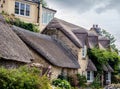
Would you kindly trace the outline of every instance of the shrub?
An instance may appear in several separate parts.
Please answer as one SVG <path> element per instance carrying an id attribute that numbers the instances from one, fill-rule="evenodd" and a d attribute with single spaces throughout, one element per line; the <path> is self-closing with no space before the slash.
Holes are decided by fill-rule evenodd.
<path id="1" fill-rule="evenodd" d="M 66 89 L 71 89 L 71 86 L 69 82 L 65 80 L 58 79 L 54 79 L 56 80 L 53 80 L 52 84 L 57 87 L 63 88 Z"/>
<path id="2" fill-rule="evenodd" d="M 93 89 L 100 89 L 101 85 L 100 87 L 100 80 L 98 75 L 91 84 L 90 87 Z"/>
<path id="3" fill-rule="evenodd" d="M 73 75 L 68 76 L 68 80 L 73 87 L 74 85 L 74 87 L 78 85 L 79 82 L 77 76 L 75 74 Z"/>
<path id="4" fill-rule="evenodd" d="M 40 77 L 40 75 L 39 77 L 40 71 L 36 68 L 20 67 L 22 68 L 16 69 L 10 69 L 0 68 L 0 89 L 51 89 L 50 87 L 50 83 L 47 77 L 45 76 Z"/>
<path id="5" fill-rule="evenodd" d="M 14 25 L 25 29 L 31 31 L 35 32 L 39 32 L 39 30 L 37 26 L 31 23 L 27 23 L 20 20 L 20 19 L 14 17 L 16 16 L 12 15 L 9 15 L 5 13 L 2 13 L 5 18 L 6 22 L 12 25 Z"/>
<path id="6" fill-rule="evenodd" d="M 87 81 L 86 76 L 78 74 L 77 73 L 77 77 L 79 82 L 78 81 L 79 86 L 84 87 L 86 87 L 86 83 Z"/>

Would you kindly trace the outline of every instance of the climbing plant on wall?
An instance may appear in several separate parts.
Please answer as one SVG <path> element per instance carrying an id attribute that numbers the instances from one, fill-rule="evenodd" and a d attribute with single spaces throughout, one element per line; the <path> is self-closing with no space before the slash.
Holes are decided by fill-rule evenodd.
<path id="1" fill-rule="evenodd" d="M 107 50 L 103 50 L 95 48 L 91 49 L 88 50 L 88 55 L 91 60 L 93 61 L 96 66 L 98 70 L 98 71 L 102 71 L 102 67 L 103 65 L 107 65 L 108 62 L 112 67 L 114 70 L 118 71 L 119 67 L 120 59 L 120 57 L 116 52 L 112 52 Z"/>

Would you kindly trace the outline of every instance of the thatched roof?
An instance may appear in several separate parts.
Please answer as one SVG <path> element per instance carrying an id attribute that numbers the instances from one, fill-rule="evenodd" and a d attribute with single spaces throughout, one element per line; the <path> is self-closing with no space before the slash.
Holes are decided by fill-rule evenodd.
<path id="1" fill-rule="evenodd" d="M 108 72 L 109 71 L 106 65 L 103 64 L 102 68 L 103 70 L 104 71 Z"/>
<path id="2" fill-rule="evenodd" d="M 86 45 L 87 38 L 88 34 L 87 35 L 87 30 L 83 28 L 78 28 L 80 29 L 72 30 L 72 31 L 77 37 L 82 45 L 83 48 L 85 44 Z"/>
<path id="3" fill-rule="evenodd" d="M 98 46 L 98 36 L 94 33 L 90 31 L 88 31 L 88 37 L 86 38 L 88 38 L 87 42 L 88 40 L 87 45 L 88 43 L 88 48 L 94 48 Z"/>
<path id="4" fill-rule="evenodd" d="M 105 49 L 110 47 L 110 40 L 108 38 L 101 36 L 98 37 L 99 45 L 100 50 L 101 49 Z"/>
<path id="5" fill-rule="evenodd" d="M 113 68 L 108 64 L 106 65 L 107 67 L 109 72 L 114 72 Z"/>
<path id="6" fill-rule="evenodd" d="M 79 40 L 72 31 L 80 28 L 77 26 L 62 20 L 55 18 L 53 19 L 52 20 L 46 27 L 42 32 L 43 34 L 50 29 L 56 29 L 61 31 L 73 42 L 76 46 L 80 48 L 81 46 L 82 48 L 82 45 L 79 41 Z"/>
<path id="7" fill-rule="evenodd" d="M 113 68 L 108 64 L 107 65 L 103 65 L 103 67 L 102 67 L 104 71 L 109 72 L 114 72 Z"/>
<path id="8" fill-rule="evenodd" d="M 19 61 L 20 62 L 30 63 L 33 58 L 31 54 L 31 53 L 27 47 L 23 42 L 12 30 L 9 26 L 9 25 L 0 21 L 0 52 L 1 58 L 7 60 Z M 2 19 L 3 20 L 3 18 L 1 18 L 1 16 L 0 15 L 0 20 Z"/>
<path id="9" fill-rule="evenodd" d="M 45 57 L 46 60 L 50 63 L 55 66 L 67 68 L 78 68 L 80 67 L 78 62 L 76 58 L 71 54 L 68 54 L 68 51 L 66 50 L 59 44 L 49 36 L 38 33 L 36 33 L 25 30 L 24 29 L 13 26 L 14 31 L 18 34 L 18 35 L 26 44 L 32 48 L 38 53 L 44 57 Z"/>
<path id="10" fill-rule="evenodd" d="M 97 69 L 94 64 L 91 60 L 92 59 L 88 59 L 88 63 L 87 66 L 86 71 L 97 71 Z"/>

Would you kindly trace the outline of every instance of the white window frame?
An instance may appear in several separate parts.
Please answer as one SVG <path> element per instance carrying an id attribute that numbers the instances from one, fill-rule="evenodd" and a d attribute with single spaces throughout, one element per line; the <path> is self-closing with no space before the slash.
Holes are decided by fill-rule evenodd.
<path id="1" fill-rule="evenodd" d="M 111 84 L 111 72 L 107 72 L 106 76 L 107 78 L 106 77 L 106 82 L 110 82 Z"/>
<path id="2" fill-rule="evenodd" d="M 87 53 L 87 46 L 85 44 L 84 47 L 82 49 L 82 57 L 85 58 Z"/>
<path id="3" fill-rule="evenodd" d="M 86 76 L 86 77 L 88 80 L 88 72 L 90 72 L 90 77 L 89 75 L 90 78 L 91 79 L 86 81 L 89 83 L 90 83 L 94 81 L 94 71 L 87 71 Z"/>
<path id="4" fill-rule="evenodd" d="M 16 2 L 19 3 L 19 14 L 15 13 L 15 12 L 14 10 L 15 15 L 17 15 L 29 17 L 30 15 L 30 9 L 29 12 L 29 16 L 26 15 L 26 6 L 28 5 L 30 8 L 30 4 L 28 4 L 21 2 L 15 1 L 16 4 Z M 21 8 L 21 4 L 24 4 L 25 5 L 24 10 L 24 15 L 22 15 L 20 14 L 21 10 L 20 12 Z"/>

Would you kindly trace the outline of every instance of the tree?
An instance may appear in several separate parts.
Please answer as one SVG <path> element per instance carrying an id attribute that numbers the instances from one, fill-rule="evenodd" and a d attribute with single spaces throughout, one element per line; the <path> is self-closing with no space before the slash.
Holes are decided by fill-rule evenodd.
<path id="1" fill-rule="evenodd" d="M 41 0 L 42 6 L 45 7 L 47 6 L 47 2 L 45 0 Z"/>
<path id="2" fill-rule="evenodd" d="M 101 30 L 101 35 L 107 37 L 109 40 L 110 38 L 110 47 L 115 51 L 118 53 L 118 49 L 116 47 L 115 42 L 116 40 L 114 36 L 105 30 L 103 30 L 105 29 Z"/>

